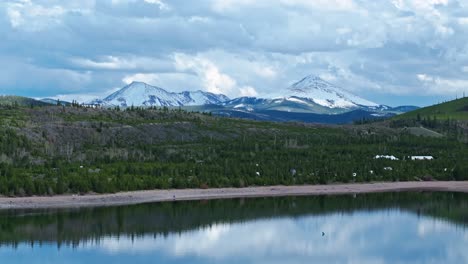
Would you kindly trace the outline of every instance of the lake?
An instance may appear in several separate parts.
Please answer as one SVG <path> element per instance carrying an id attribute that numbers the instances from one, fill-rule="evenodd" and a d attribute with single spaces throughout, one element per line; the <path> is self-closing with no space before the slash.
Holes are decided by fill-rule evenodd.
<path id="1" fill-rule="evenodd" d="M 363 194 L 357 195 L 239 199 L 159 203 L 114 207 L 60 210 L 28 210 L 0 211 L 0 263 L 212 263 L 468 263 L 468 195 L 453 193 L 412 193 Z"/>

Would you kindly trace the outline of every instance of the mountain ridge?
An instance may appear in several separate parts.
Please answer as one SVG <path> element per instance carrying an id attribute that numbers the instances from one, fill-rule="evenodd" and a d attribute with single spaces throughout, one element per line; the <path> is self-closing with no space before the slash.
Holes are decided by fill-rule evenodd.
<path id="1" fill-rule="evenodd" d="M 309 98 L 317 104 L 331 108 L 356 108 L 360 106 L 371 107 L 379 106 L 380 105 L 360 97 L 346 90 L 328 82 L 315 75 L 308 75 L 299 81 L 291 85 L 287 90 L 293 93 L 291 94 L 303 98 Z"/>
<path id="2" fill-rule="evenodd" d="M 153 86 L 142 82 L 133 82 L 102 99 L 93 100 L 91 104 L 100 104 L 104 106 L 119 106 L 123 107 L 136 106 L 173 106 L 220 105 L 228 108 L 239 109 L 243 109 L 248 111 L 265 110 L 272 110 L 324 114 L 335 114 L 342 113 L 358 109 L 363 109 L 373 111 L 382 111 L 390 108 L 389 106 L 381 105 L 360 97 L 346 90 L 328 82 L 314 75 L 308 75 L 284 90 L 284 96 L 275 98 L 247 97 L 239 97 L 231 99 L 222 94 L 215 94 L 198 90 L 199 91 L 185 91 L 178 93 L 170 92 L 157 86 Z"/>
<path id="3" fill-rule="evenodd" d="M 200 91 L 185 91 L 178 93 L 167 91 L 160 87 L 147 84 L 143 82 L 133 82 L 102 99 L 93 100 L 92 104 L 99 104 L 105 107 L 124 107 L 137 106 L 149 107 L 153 106 L 166 107 L 179 107 L 204 112 L 211 112 L 216 115 L 238 117 L 261 120 L 280 121 L 328 122 L 348 123 L 364 119 L 386 118 L 418 108 L 413 106 L 406 106 L 392 107 L 371 102 L 314 75 L 308 75 L 282 91 L 285 96 L 273 98 L 249 97 L 239 97 L 231 99 L 224 95 Z"/>
<path id="4" fill-rule="evenodd" d="M 185 106 L 211 104 L 219 104 L 230 99 L 224 95 L 200 91 L 186 91 L 178 93 L 173 92 L 169 92 L 162 88 L 150 85 L 143 82 L 133 82 L 102 99 L 96 99 L 91 102 L 91 104 L 100 104 L 106 106 L 119 106 L 123 107 L 136 106 Z"/>

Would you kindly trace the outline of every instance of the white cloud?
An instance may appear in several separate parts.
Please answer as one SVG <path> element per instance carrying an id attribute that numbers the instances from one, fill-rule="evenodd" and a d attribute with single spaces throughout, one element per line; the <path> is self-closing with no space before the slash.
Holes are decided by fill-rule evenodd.
<path id="1" fill-rule="evenodd" d="M 233 78 L 226 74 L 222 73 L 218 67 L 211 61 L 207 59 L 200 56 L 191 56 L 184 54 L 178 53 L 174 55 L 175 65 L 176 68 L 181 71 L 193 71 L 198 75 L 202 82 L 206 91 L 219 94 L 219 93 L 228 95 L 232 95 L 234 91 L 237 87 L 237 82 Z"/>
<path id="2" fill-rule="evenodd" d="M 449 2 L 448 0 L 393 0 L 392 2 L 396 8 L 401 10 L 414 12 L 418 16 L 418 20 L 423 20 L 432 25 L 437 35 L 444 38 L 448 37 L 454 34 L 455 30 L 450 26 L 450 19 L 445 13 L 440 11 L 437 7 L 443 6 L 447 6 Z"/>
<path id="3" fill-rule="evenodd" d="M 425 74 L 418 74 L 417 76 L 418 80 L 422 82 L 426 89 L 426 93 L 430 94 L 441 95 L 445 95 L 449 94 L 454 95 L 460 95 L 464 93 L 468 93 L 468 79 L 454 79 L 444 78 L 437 76 L 433 76 Z"/>
<path id="4" fill-rule="evenodd" d="M 28 31 L 36 31 L 41 30 L 51 25 L 60 23 L 60 17 L 67 11 L 59 5 L 49 7 L 45 7 L 41 5 L 35 3 L 30 0 L 21 0 L 11 3 L 7 3 L 7 14 L 9 18 L 10 23 L 13 28 L 22 28 Z"/>
<path id="5" fill-rule="evenodd" d="M 277 75 L 277 73 L 275 69 L 274 69 L 270 66 L 253 65 L 255 73 L 259 75 L 260 77 L 272 79 L 276 77 Z"/>
<path id="6" fill-rule="evenodd" d="M 332 83 L 337 82 L 337 76 L 328 72 L 324 73 L 323 73 L 319 75 L 319 77 L 326 81 L 327 81 Z"/>
<path id="7" fill-rule="evenodd" d="M 282 3 L 288 6 L 300 6 L 315 9 L 338 10 L 349 11 L 353 10 L 357 8 L 353 0 L 316 0 L 310 1 L 312 0 L 280 0 L 281 2 Z"/>
<path id="8" fill-rule="evenodd" d="M 253 5 L 259 1 L 257 0 L 212 0 L 212 7 L 215 11 L 219 12 L 223 12 L 231 10 L 236 8 Z"/>
<path id="9" fill-rule="evenodd" d="M 347 27 L 339 27 L 341 28 L 337 28 L 336 31 L 338 34 L 342 35 L 350 33 L 353 31 L 351 28 Z"/>
<path id="10" fill-rule="evenodd" d="M 194 16 L 192 16 L 188 18 L 188 21 L 191 23 L 207 23 L 212 22 L 212 19 L 208 17 Z"/>
<path id="11" fill-rule="evenodd" d="M 295 8 L 320 9 L 324 10 L 347 11 L 355 10 L 357 7 L 353 0 L 288 0 L 280 0 L 279 4 L 284 7 Z M 255 7 L 270 8 L 276 5 L 269 0 L 213 0 L 212 5 L 213 9 L 218 12 L 223 12 L 227 11 L 240 10 L 243 8 Z"/>
<path id="12" fill-rule="evenodd" d="M 158 7 L 162 10 L 169 10 L 169 6 L 161 0 L 143 0 L 146 2 L 152 4 L 158 5 Z"/>
<path id="13" fill-rule="evenodd" d="M 11 26 L 15 28 L 20 26 L 20 25 L 24 23 L 24 20 L 21 14 L 21 12 L 13 8 L 9 8 L 7 11 L 7 13 L 9 17 L 11 25 Z"/>
<path id="14" fill-rule="evenodd" d="M 255 89 L 254 87 L 248 86 L 244 86 L 239 89 L 241 97 L 242 96 L 248 96 L 252 97 L 253 96 L 257 96 L 258 94 L 258 93 Z"/>
<path id="15" fill-rule="evenodd" d="M 147 71 L 167 71 L 174 70 L 174 67 L 172 63 L 169 58 L 158 58 L 148 57 L 128 56 L 122 57 L 116 56 L 109 55 L 105 56 L 101 56 L 97 59 L 93 59 L 80 57 L 73 57 L 68 60 L 74 66 L 79 68 L 83 68 L 89 70 L 115 70 L 120 71 L 124 70 Z"/>
<path id="16" fill-rule="evenodd" d="M 123 84 L 119 84 L 119 86 L 127 85 L 135 81 L 140 82 L 144 82 L 150 85 L 160 87 L 170 92 L 194 91 L 197 90 L 205 90 L 203 84 L 200 79 L 196 75 L 190 74 L 183 72 L 177 73 L 169 72 L 167 73 L 138 73 L 125 75 L 121 80 Z"/>
<path id="17" fill-rule="evenodd" d="M 418 74 L 417 77 L 420 81 L 427 82 L 432 82 L 434 81 L 433 77 L 429 76 L 425 74 Z"/>
<path id="18" fill-rule="evenodd" d="M 71 102 L 74 100 L 78 102 L 79 103 L 88 103 L 96 99 L 101 99 L 111 94 L 121 88 L 119 87 L 120 88 L 116 88 L 102 92 L 97 92 L 79 93 L 59 94 L 55 96 L 49 97 L 52 99 L 58 99 L 62 101 Z M 37 98 L 40 99 L 42 98 Z"/>
<path id="19" fill-rule="evenodd" d="M 458 23 L 463 26 L 467 26 L 468 24 L 468 17 L 460 17 L 462 18 L 458 18 Z"/>
<path id="20" fill-rule="evenodd" d="M 447 0 L 413 0 L 409 1 L 413 6 L 414 7 L 418 9 L 432 9 L 436 6 L 441 5 L 445 6 L 447 5 L 449 1 Z"/>
<path id="21" fill-rule="evenodd" d="M 122 61 L 120 58 L 112 56 L 106 56 L 103 61 L 95 61 L 90 59 L 80 58 L 74 58 L 70 59 L 71 62 L 76 65 L 82 67 L 97 69 L 120 69 L 124 68 L 128 69 L 132 69 L 136 68 L 136 65 L 132 63 L 126 61 Z"/>
<path id="22" fill-rule="evenodd" d="M 435 7 L 441 5 L 445 6 L 448 4 L 448 0 L 392 0 L 392 4 L 399 9 L 411 9 L 415 11 L 421 11 L 434 10 Z"/>
<path id="23" fill-rule="evenodd" d="M 157 74 L 153 74 L 149 73 L 150 74 L 140 73 L 136 73 L 138 74 L 129 75 L 125 76 L 122 80 L 125 84 L 129 84 L 133 82 L 143 82 L 148 84 L 157 86 L 160 80 Z"/>

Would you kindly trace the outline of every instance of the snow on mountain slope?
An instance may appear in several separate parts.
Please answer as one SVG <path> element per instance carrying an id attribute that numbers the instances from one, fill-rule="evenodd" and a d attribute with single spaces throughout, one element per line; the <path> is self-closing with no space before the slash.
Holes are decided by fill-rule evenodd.
<path id="1" fill-rule="evenodd" d="M 253 97 L 239 97 L 222 103 L 223 106 L 229 108 L 239 109 L 243 109 L 247 111 L 253 111 L 256 109 L 266 105 L 270 103 L 271 101 L 270 99 L 266 99 Z"/>
<path id="2" fill-rule="evenodd" d="M 316 76 L 310 75 L 295 83 L 290 87 L 288 89 L 292 94 L 294 96 L 311 99 L 316 103 L 323 106 L 331 108 L 353 108 L 361 106 L 370 107 L 377 107 L 378 104 L 367 100 L 353 94 L 330 83 Z"/>
<path id="3" fill-rule="evenodd" d="M 197 105 L 216 104 L 220 104 L 230 99 L 226 96 L 221 94 L 215 94 L 198 90 L 199 91 L 182 92 L 182 93 L 185 97 L 186 98 L 191 98 L 189 99 L 191 100 L 184 104 L 184 105 L 189 106 Z"/>
<path id="4" fill-rule="evenodd" d="M 101 100 L 95 100 L 94 103 L 98 103 L 110 106 L 119 106 L 123 107 L 134 106 L 187 106 L 211 104 L 220 104 L 230 99 L 223 95 L 218 95 L 201 91 L 187 92 L 189 91 L 178 93 L 168 92 L 164 89 L 146 84 L 142 82 L 133 82 L 116 92 Z"/>
<path id="5" fill-rule="evenodd" d="M 330 114 L 337 114 L 346 112 L 357 109 L 362 109 L 372 111 L 385 111 L 385 107 L 366 100 L 333 85 L 315 76 L 308 76 L 289 87 L 284 96 L 277 98 L 240 97 L 231 100 L 227 97 L 223 95 L 219 95 L 201 91 L 187 91 L 179 93 L 169 92 L 161 88 L 140 82 L 134 82 L 128 85 L 103 99 L 95 100 L 90 103 L 99 104 L 106 106 L 118 106 L 122 107 L 137 106 L 192 106 L 217 105 L 226 109 L 232 109 L 249 112 L 270 110 L 303 113 Z"/>
<path id="6" fill-rule="evenodd" d="M 357 109 L 366 109 L 374 111 L 382 108 L 382 106 L 357 96 L 349 92 L 323 80 L 320 78 L 312 75 L 304 78 L 287 89 L 287 93 L 283 96 L 278 98 L 268 99 L 252 97 L 242 97 L 227 101 L 222 104 L 225 107 L 240 110 L 254 111 L 267 110 L 294 112 L 325 114 L 337 114 L 346 112 Z"/>
<path id="7" fill-rule="evenodd" d="M 230 100 L 223 103 L 222 106 L 229 109 L 230 108 L 238 110 L 245 110 L 250 112 L 260 110 L 272 110 L 281 111 L 296 112 L 319 113 L 340 112 L 341 109 L 332 109 L 316 104 L 313 100 L 306 98 L 302 98 L 294 96 L 289 97 L 282 97 L 270 99 L 259 98 L 253 97 L 241 97 Z"/>

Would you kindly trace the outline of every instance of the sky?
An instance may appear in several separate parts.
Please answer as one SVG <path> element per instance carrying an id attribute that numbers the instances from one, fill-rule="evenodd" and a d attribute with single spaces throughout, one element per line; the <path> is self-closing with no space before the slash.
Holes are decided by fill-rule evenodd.
<path id="1" fill-rule="evenodd" d="M 285 95 L 287 87 L 306 76 L 315 75 L 336 85 L 375 102 L 394 106 L 408 104 L 423 106 L 454 99 L 468 93 L 468 0 L 213 0 L 1 0 L 0 8 L 0 94 L 13 94 L 38 98 L 47 97 L 84 101 L 103 97 L 133 81 L 142 81 L 171 91 L 200 90 L 224 94 L 230 97 L 247 96 L 269 97 Z"/>

